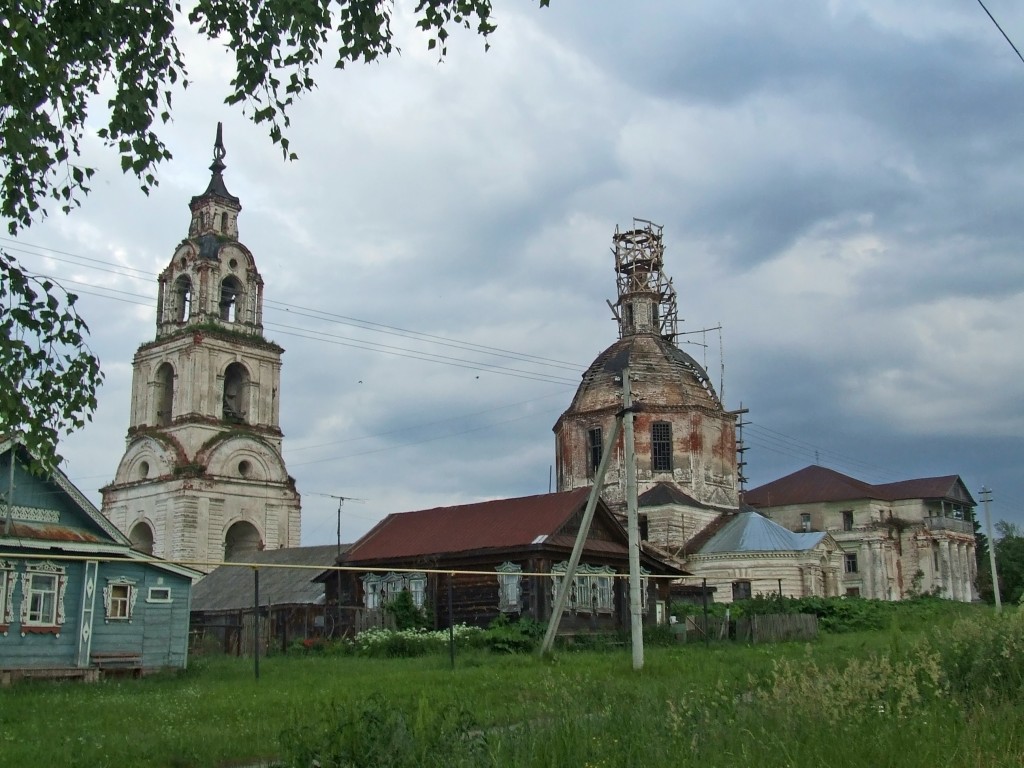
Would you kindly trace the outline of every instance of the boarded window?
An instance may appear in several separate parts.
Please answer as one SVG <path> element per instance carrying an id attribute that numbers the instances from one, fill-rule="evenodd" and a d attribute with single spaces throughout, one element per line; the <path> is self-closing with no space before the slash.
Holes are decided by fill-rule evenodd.
<path id="1" fill-rule="evenodd" d="M 653 471 L 672 471 L 672 435 L 671 424 L 667 422 L 657 422 L 652 424 L 651 441 L 651 465 Z"/>
<path id="2" fill-rule="evenodd" d="M 854 522 L 853 521 L 853 513 L 850 509 L 842 512 L 842 516 L 843 528 L 844 531 L 852 531 Z"/>
<path id="3" fill-rule="evenodd" d="M 752 593 L 751 582 L 748 580 L 737 581 L 732 583 L 732 595 L 734 601 L 741 600 L 751 599 Z"/>

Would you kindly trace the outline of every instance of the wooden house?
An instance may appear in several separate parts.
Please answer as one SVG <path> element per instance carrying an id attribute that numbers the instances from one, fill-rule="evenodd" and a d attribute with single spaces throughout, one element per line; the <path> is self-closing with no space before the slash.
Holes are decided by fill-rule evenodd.
<path id="1" fill-rule="evenodd" d="M 96 680 L 106 670 L 141 672 L 163 668 L 185 668 L 187 659 L 188 623 L 191 585 L 198 572 L 155 559 L 133 550 L 129 542 L 69 480 L 59 469 L 46 479 L 28 472 L 29 454 L 9 439 L 0 441 L 0 683 L 24 677 L 79 677 Z"/>
<path id="2" fill-rule="evenodd" d="M 321 574 L 329 604 L 340 599 L 341 605 L 378 613 L 400 592 L 408 589 L 416 605 L 422 608 L 433 626 L 439 628 L 461 623 L 485 627 L 501 614 L 514 621 L 523 616 L 543 623 L 549 618 L 556 588 L 565 572 L 591 489 L 581 487 L 572 491 L 391 514 L 350 547 L 339 563 L 351 570 Z M 562 633 L 623 630 L 629 628 L 627 533 L 605 504 L 599 499 L 560 627 Z M 668 595 L 668 576 L 681 576 L 682 572 L 646 551 L 641 553 L 644 622 L 653 624 L 663 615 Z M 361 627 L 352 624 L 342 629 L 353 632 Z"/>

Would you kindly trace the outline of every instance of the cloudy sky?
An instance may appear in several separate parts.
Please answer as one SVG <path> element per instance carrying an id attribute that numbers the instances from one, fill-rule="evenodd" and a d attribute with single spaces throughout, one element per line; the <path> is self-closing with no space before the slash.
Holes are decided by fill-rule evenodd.
<path id="1" fill-rule="evenodd" d="M 401 53 L 379 64 L 321 72 L 318 89 L 294 109 L 291 139 L 300 160 L 286 164 L 261 130 L 224 103 L 232 62 L 215 46 L 183 36 L 193 87 L 175 96 L 174 122 L 162 132 L 175 158 L 161 167 L 159 187 L 148 197 L 118 171 L 118 158 L 90 139 L 86 160 L 100 168 L 91 197 L 71 216 L 52 215 L 13 242 L 0 240 L 28 269 L 62 278 L 77 292 L 107 377 L 94 422 L 62 444 L 69 476 L 97 502 L 125 447 L 133 351 L 155 335 L 156 277 L 188 230 L 188 199 L 205 189 L 216 122 L 224 122 L 228 189 L 241 199 L 240 239 L 252 249 L 266 284 L 265 335 L 285 347 L 281 414 L 287 464 L 303 496 L 303 544 L 333 542 L 338 495 L 355 498 L 342 508 L 342 538 L 353 541 L 386 513 L 547 491 L 554 454 L 552 425 L 569 403 L 584 368 L 617 337 L 606 300 L 616 297 L 610 236 L 637 216 L 664 225 L 667 273 L 674 279 L 684 331 L 724 330 L 690 334 L 685 349 L 707 366 L 730 408 L 748 407 L 748 488 L 817 462 L 870 482 L 960 473 L 976 499 L 983 484 L 994 489 L 993 517 L 1024 523 L 1022 336 L 1024 332 L 1024 64 L 976 2 L 790 1 L 786 3 L 556 0 L 548 10 L 522 0 L 495 0 L 496 31 L 489 51 L 470 33 L 455 35 L 441 64 L 413 27 L 409 1 L 399 0 L 394 28 Z M 1005 0 L 985 3 L 1013 41 L 1024 45 L 1024 6 Z"/>

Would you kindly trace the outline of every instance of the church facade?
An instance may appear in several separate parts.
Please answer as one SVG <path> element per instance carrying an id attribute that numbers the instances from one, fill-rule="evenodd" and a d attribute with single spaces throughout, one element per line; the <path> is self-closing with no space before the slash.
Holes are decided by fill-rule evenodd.
<path id="1" fill-rule="evenodd" d="M 238 240 L 239 199 L 228 192 L 223 179 L 225 153 L 219 125 L 208 189 L 191 200 L 188 236 L 178 245 L 168 266 L 160 275 L 155 339 L 140 346 L 134 358 L 131 407 L 126 449 L 112 482 L 102 489 L 102 512 L 141 550 L 170 560 L 187 561 L 207 572 L 220 562 L 244 559 L 247 552 L 300 545 L 300 497 L 284 463 L 279 415 L 282 348 L 263 336 L 262 316 L 264 284 L 251 251 Z"/>

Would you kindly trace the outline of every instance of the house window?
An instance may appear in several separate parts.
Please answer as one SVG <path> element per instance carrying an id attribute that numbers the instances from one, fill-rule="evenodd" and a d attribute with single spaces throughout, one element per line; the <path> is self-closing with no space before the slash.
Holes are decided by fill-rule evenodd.
<path id="1" fill-rule="evenodd" d="M 64 622 L 64 594 L 66 586 L 65 569 L 49 561 L 26 565 L 26 571 L 22 576 L 22 594 L 21 623 L 24 631 L 56 631 Z"/>
<path id="2" fill-rule="evenodd" d="M 603 445 L 602 444 L 603 436 L 601 427 L 596 427 L 588 430 L 587 435 L 588 459 L 588 475 L 593 475 L 599 466 L 602 458 Z"/>
<path id="3" fill-rule="evenodd" d="M 652 424 L 651 451 L 651 465 L 653 471 L 672 471 L 672 443 L 671 424 L 667 422 L 657 422 Z"/>
<path id="4" fill-rule="evenodd" d="M 9 562 L 0 560 L 0 632 L 6 633 L 7 629 L 13 620 L 13 593 L 15 578 L 13 565 Z"/>
<path id="5" fill-rule="evenodd" d="M 510 562 L 506 562 L 497 567 L 499 588 L 498 603 L 499 610 L 503 612 L 520 612 L 521 606 L 522 568 Z"/>
<path id="6" fill-rule="evenodd" d="M 857 553 L 845 553 L 844 558 L 844 569 L 845 573 L 850 574 L 858 573 L 858 558 Z"/>
<path id="7" fill-rule="evenodd" d="M 167 603 L 172 602 L 171 592 L 170 588 L 164 587 L 150 587 L 148 591 L 147 602 L 152 603 Z"/>
<path id="8" fill-rule="evenodd" d="M 570 610 L 580 613 L 612 613 L 614 609 L 614 570 L 607 566 L 594 566 L 582 564 L 577 567 L 576 573 L 569 587 L 567 606 Z M 552 599 L 556 598 L 567 569 L 567 561 L 552 567 Z"/>
<path id="9" fill-rule="evenodd" d="M 853 514 L 852 510 L 847 510 L 842 512 L 842 529 L 845 531 L 852 531 L 854 522 L 853 521 Z"/>
<path id="10" fill-rule="evenodd" d="M 426 575 L 422 573 L 399 574 L 392 572 L 383 577 L 378 574 L 367 574 L 362 577 L 364 597 L 364 604 L 367 609 L 377 609 L 382 607 L 393 600 L 403 591 L 410 591 L 414 605 L 418 608 L 422 608 L 425 602 L 426 582 Z"/>
<path id="11" fill-rule="evenodd" d="M 809 532 L 811 529 L 811 517 L 810 513 L 801 513 L 800 517 L 801 527 L 802 532 Z"/>
<path id="12" fill-rule="evenodd" d="M 130 621 L 133 615 L 137 592 L 134 581 L 121 577 L 116 579 L 109 579 L 103 591 L 103 598 L 106 621 Z"/>
<path id="13" fill-rule="evenodd" d="M 747 580 L 737 581 L 732 583 L 732 597 L 734 601 L 751 599 L 752 595 L 751 582 Z"/>
<path id="14" fill-rule="evenodd" d="M 422 608 L 425 602 L 426 582 L 426 574 L 409 574 L 407 577 L 408 588 L 412 596 L 414 605 L 418 608 Z"/>
<path id="15" fill-rule="evenodd" d="M 649 606 L 648 592 L 649 586 L 649 571 L 642 567 L 641 566 L 640 571 L 641 576 L 640 581 L 641 607 L 641 611 L 644 615 L 648 612 Z"/>

